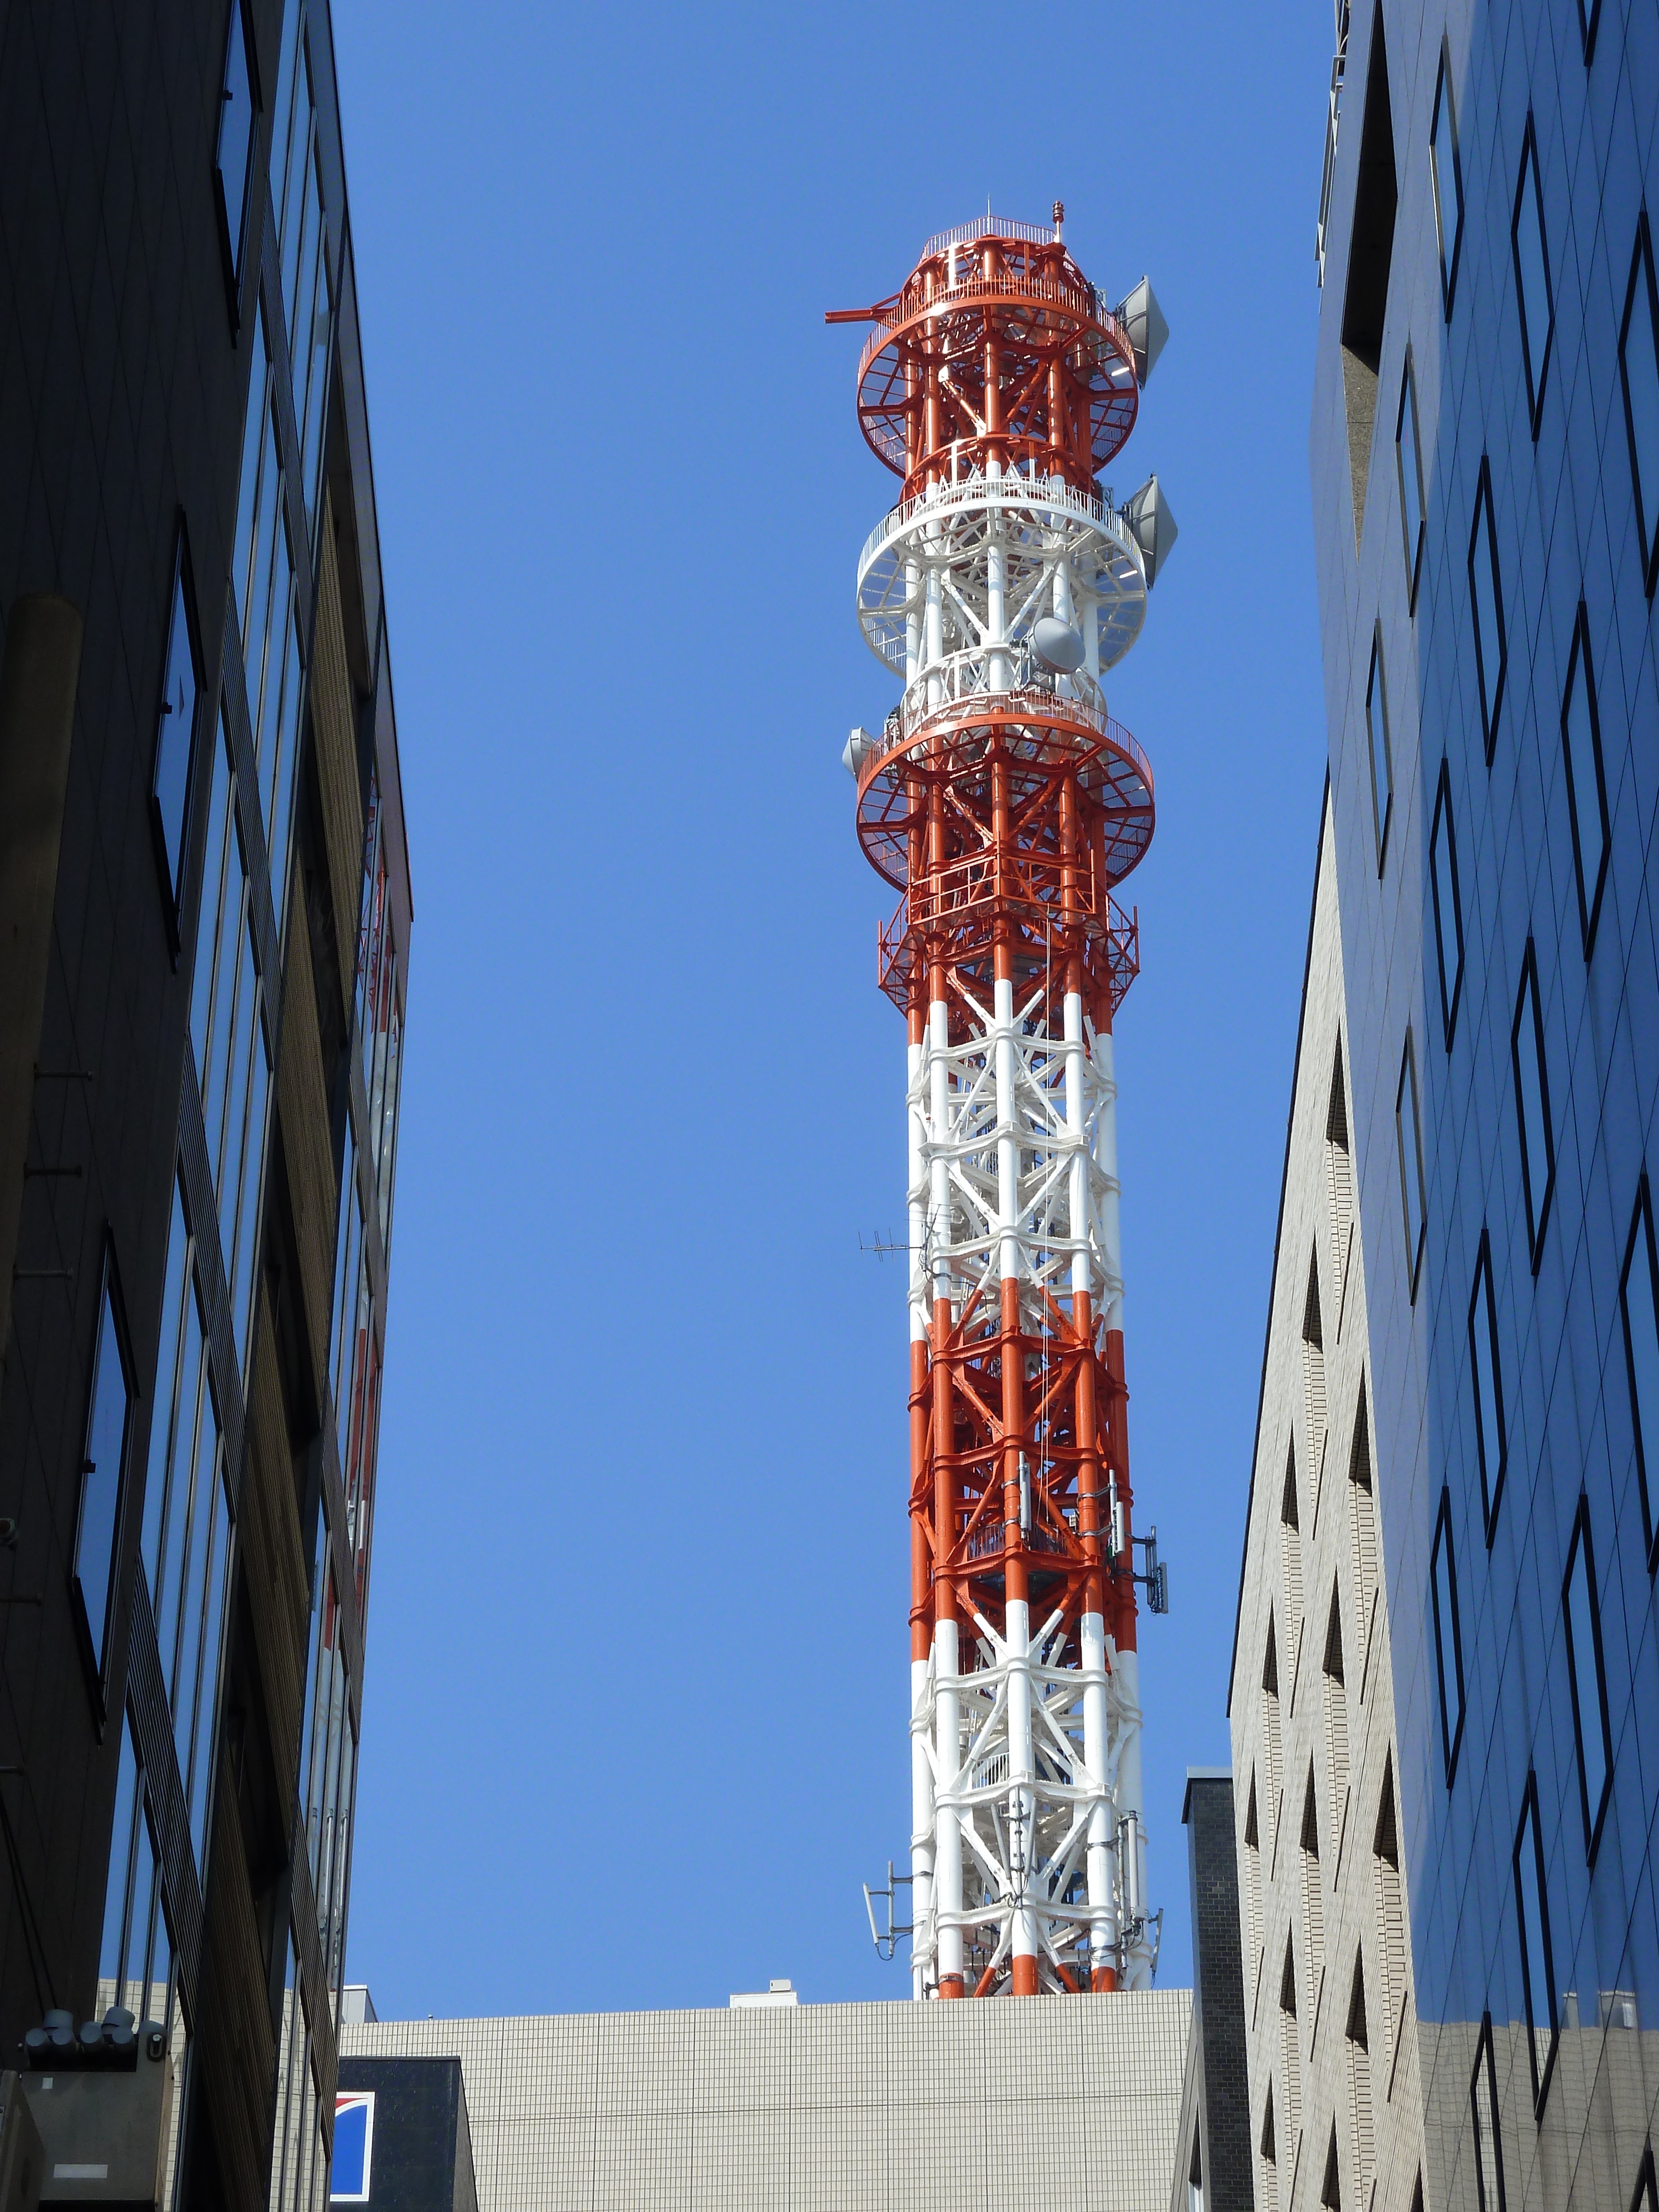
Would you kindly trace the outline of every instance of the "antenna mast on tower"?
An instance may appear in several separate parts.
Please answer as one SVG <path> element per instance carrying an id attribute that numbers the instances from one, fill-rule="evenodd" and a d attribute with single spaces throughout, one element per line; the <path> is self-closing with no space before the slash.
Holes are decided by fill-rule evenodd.
<path id="1" fill-rule="evenodd" d="M 1139 635 L 1149 586 L 1176 534 L 1155 477 L 1121 507 L 1097 479 L 1127 439 L 1166 329 L 1146 283 L 1110 310 L 1066 250 L 1058 203 L 1052 228 L 985 219 L 932 239 L 901 291 L 872 308 L 828 319 L 875 323 L 858 366 L 858 412 L 868 443 L 902 481 L 902 497 L 866 542 L 858 571 L 858 615 L 867 642 L 905 685 L 879 736 L 855 730 L 847 749 L 865 854 L 902 896 L 879 940 L 879 984 L 908 1018 L 914 1993 L 950 1997 L 1145 1986 L 1156 1957 L 1147 1897 L 1136 1652 L 1137 1580 L 1161 1610 L 1164 1584 L 1152 1547 L 1135 1574 L 1122 1342 L 1112 1022 L 1139 966 L 1138 923 L 1111 896 L 1149 845 L 1155 812 L 1149 763 L 1107 710 L 1100 681 Z"/>

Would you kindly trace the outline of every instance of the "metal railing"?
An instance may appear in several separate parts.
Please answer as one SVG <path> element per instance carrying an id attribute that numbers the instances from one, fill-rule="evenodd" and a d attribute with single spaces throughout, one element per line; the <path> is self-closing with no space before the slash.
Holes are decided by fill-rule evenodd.
<path id="1" fill-rule="evenodd" d="M 1062 511 L 1072 517 L 1102 527 L 1140 557 L 1108 487 L 1098 498 L 1079 490 L 1060 476 L 1038 477 L 1015 472 L 991 478 L 977 467 L 899 501 L 871 532 L 860 555 L 860 576 L 886 541 L 903 532 L 918 517 L 942 516 L 980 504 Z"/>

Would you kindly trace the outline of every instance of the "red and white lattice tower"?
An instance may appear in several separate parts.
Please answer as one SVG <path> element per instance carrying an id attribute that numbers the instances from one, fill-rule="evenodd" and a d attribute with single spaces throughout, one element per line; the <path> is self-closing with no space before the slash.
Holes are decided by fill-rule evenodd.
<path id="1" fill-rule="evenodd" d="M 858 615 L 868 643 L 905 686 L 879 737 L 855 730 L 845 756 L 856 777 L 858 832 L 870 861 L 903 896 L 880 940 L 880 986 L 908 1017 L 914 1989 L 942 1997 L 1140 1987 L 1151 1978 L 1119 1237 L 1112 1021 L 1138 966 L 1138 923 L 1110 896 L 1146 851 L 1154 827 L 1152 772 L 1138 744 L 1108 714 L 1100 681 L 1137 637 L 1156 563 L 1175 534 L 1155 478 L 1120 507 L 1097 480 L 1134 425 L 1139 391 L 1166 332 L 1146 284 L 1109 310 L 1064 247 L 1058 204 L 1051 229 L 988 219 L 933 239 L 899 294 L 842 319 L 875 322 L 858 368 L 859 418 L 873 451 L 903 480 L 902 496 L 866 544 L 858 572 Z M 1148 1553 L 1153 1604 L 1164 1586 Z"/>

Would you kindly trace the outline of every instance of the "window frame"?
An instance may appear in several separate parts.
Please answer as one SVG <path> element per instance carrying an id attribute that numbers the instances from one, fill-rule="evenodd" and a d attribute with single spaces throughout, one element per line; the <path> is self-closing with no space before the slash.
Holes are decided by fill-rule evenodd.
<path id="1" fill-rule="evenodd" d="M 1415 615 L 1426 534 L 1426 501 L 1424 482 L 1419 418 L 1417 404 L 1413 350 L 1409 343 L 1406 350 L 1395 431 L 1396 480 L 1400 499 L 1407 580 L 1408 614 Z M 1405 449 L 1402 436 L 1408 412 L 1411 424 L 1412 474 L 1417 517 L 1415 544 L 1407 517 L 1407 484 Z"/>
<path id="2" fill-rule="evenodd" d="M 1538 1273 L 1553 1193 L 1556 1164 L 1540 992 L 1538 981 L 1535 941 L 1529 935 L 1524 955 L 1510 1036 L 1511 1057 L 1532 1273 Z M 1521 1056 L 1521 1037 L 1523 1018 L 1530 1008 L 1531 1034 L 1537 1075 L 1547 1166 L 1541 1201 L 1534 1202 L 1532 1164 L 1527 1132 Z"/>
<path id="3" fill-rule="evenodd" d="M 118 1571 L 125 1549 L 137 1385 L 112 1237 L 106 1225 L 104 1234 L 91 1364 L 82 1426 L 74 1530 L 69 1553 L 69 1580 L 73 1609 L 96 1701 L 100 1738 L 109 1715 L 108 1686 L 119 1597 Z M 87 1530 L 88 1476 L 94 1471 L 90 1455 L 101 1380 L 106 1313 L 117 1354 L 125 1403 L 112 1506 L 102 1611 L 101 1635 L 94 1632 L 80 1554 L 82 1538 Z"/>
<path id="4" fill-rule="evenodd" d="M 1443 1483 L 1431 1553 L 1430 1594 L 1434 1633 L 1443 1770 L 1448 1792 L 1454 1785 L 1467 1711 L 1467 1692 L 1462 1648 L 1460 1607 L 1458 1603 L 1449 1486 Z M 1450 1614 L 1449 1636 L 1452 1678 L 1457 1693 L 1455 1723 L 1447 1701 L 1447 1629 L 1442 1617 L 1440 1563 L 1443 1555 L 1447 1608 Z"/>
<path id="5" fill-rule="evenodd" d="M 190 848 L 194 823 L 193 793 L 204 688 L 204 663 L 185 518 L 181 508 L 176 514 L 174 548 L 168 588 L 150 768 L 149 806 L 171 958 L 176 968 L 182 947 L 182 917 Z M 164 738 L 171 710 L 168 696 L 173 665 L 174 614 L 182 606 L 193 688 L 191 724 L 186 738 L 183 775 L 184 799 L 179 818 L 177 860 L 169 850 L 167 825 L 160 789 L 164 762 Z"/>
<path id="6" fill-rule="evenodd" d="M 1413 1030 L 1407 1024 L 1395 1105 L 1397 1154 L 1402 1197 L 1402 1213 L 1407 1258 L 1410 1302 L 1414 1304 L 1420 1281 L 1423 1257 L 1426 1244 L 1426 1182 L 1423 1157 L 1420 1096 L 1419 1091 Z M 1413 1159 L 1408 1164 L 1402 1105 L 1409 1087 Z M 1408 1169 L 1414 1170 L 1418 1215 L 1414 1246 Z"/>
<path id="7" fill-rule="evenodd" d="M 1656 1240 L 1650 1190 L 1645 1167 L 1638 1176 L 1637 1198 L 1620 1279 L 1620 1302 L 1648 1569 L 1650 1577 L 1659 1567 L 1659 1526 L 1656 1526 L 1654 1483 L 1650 1483 L 1647 1462 L 1628 1291 L 1630 1275 L 1640 1245 L 1649 1267 L 1648 1285 L 1655 1318 L 1655 1369 L 1659 1373 L 1659 1241 Z M 1656 1421 L 1656 1480 L 1659 1483 L 1659 1421 Z"/>
<path id="8" fill-rule="evenodd" d="M 1490 768 L 1493 758 L 1507 674 L 1507 641 L 1500 572 L 1496 540 L 1495 515 L 1489 455 L 1483 453 L 1480 465 L 1468 562 L 1479 696 L 1482 721 L 1485 763 Z M 1480 616 L 1480 599 L 1476 582 L 1476 560 L 1480 550 L 1483 522 L 1493 611 L 1498 635 L 1498 666 L 1489 686 Z"/>
<path id="9" fill-rule="evenodd" d="M 1560 2023 L 1555 1993 L 1555 1972 L 1535 1770 L 1528 1770 L 1512 1856 L 1523 1996 L 1534 2092 L 1534 2117 L 1540 2115 L 1547 2096 L 1559 2041 Z M 1540 2066 L 1538 2055 L 1539 2027 L 1535 2020 L 1530 1947 L 1528 1938 L 1526 1890 L 1522 1872 L 1523 1859 L 1528 1856 L 1536 1888 L 1541 1961 L 1547 1985 L 1544 1992 L 1549 2043 Z"/>
<path id="10" fill-rule="evenodd" d="M 1465 203 L 1457 130 L 1449 38 L 1443 34 L 1429 132 L 1431 194 L 1435 216 L 1444 321 L 1451 320 L 1460 258 Z M 1455 210 L 1449 255 L 1447 251 L 1444 210 L 1441 191 L 1441 167 L 1436 155 L 1443 115 L 1446 123 Z"/>
<path id="11" fill-rule="evenodd" d="M 241 285 L 256 198 L 253 188 L 262 105 L 258 77 L 257 40 L 251 37 L 245 0 L 228 0 L 220 84 L 220 112 L 215 146 L 214 169 L 221 240 L 234 320 L 240 328 Z M 242 59 L 249 112 L 239 218 L 233 228 L 226 186 L 223 158 L 225 125 L 232 96 L 230 78 L 234 56 L 239 45 Z"/>
<path id="12" fill-rule="evenodd" d="M 1560 729 L 1583 952 L 1587 963 L 1593 951 L 1610 857 L 1611 829 L 1587 604 L 1580 599 L 1560 713 Z M 1577 779 L 1574 774 L 1569 725 L 1577 684 L 1584 683 L 1601 848 L 1593 887 L 1587 887 L 1578 804 Z"/>
<path id="13" fill-rule="evenodd" d="M 1594 1869 L 1612 1792 L 1613 1753 L 1602 1637 L 1588 1495 L 1581 1490 L 1562 1587 L 1563 1626 L 1568 1663 L 1570 1698 L 1572 1708 L 1581 1812 L 1583 1815 L 1587 1865 Z M 1581 1564 L 1587 1591 L 1595 1692 L 1595 1718 L 1601 1729 L 1603 1773 L 1596 1805 L 1590 1805 L 1583 1737 L 1585 1717 L 1581 1678 L 1583 1655 L 1578 1652 L 1572 1626 L 1571 1587 Z"/>
<path id="14" fill-rule="evenodd" d="M 1621 396 L 1623 401 L 1645 594 L 1651 599 L 1659 582 L 1659 480 L 1646 488 L 1646 504 L 1653 512 L 1645 514 L 1634 410 L 1632 404 L 1627 352 L 1629 336 L 1639 289 L 1644 292 L 1656 367 L 1659 370 L 1659 280 L 1656 276 L 1650 221 L 1644 204 L 1638 211 L 1636 237 L 1620 331 L 1618 349 Z"/>
<path id="15" fill-rule="evenodd" d="M 1461 887 L 1458 876 L 1454 815 L 1448 759 L 1443 755 L 1437 785 L 1429 846 L 1429 874 L 1433 911 L 1444 1044 L 1449 1054 L 1460 1003 L 1465 948 L 1461 911 Z M 1450 891 L 1455 954 L 1449 994 L 1447 986 L 1444 920 L 1442 906 L 1439 868 L 1436 863 L 1443 830 Z"/>
<path id="16" fill-rule="evenodd" d="M 1481 2212 L 1506 2212 L 1505 2186 L 1501 2143 L 1501 2124 L 1493 2045 L 1492 2015 L 1489 2009 L 1484 2013 L 1470 2085 L 1471 2118 L 1475 2141 L 1475 2167 L 1478 2203 Z M 1498 2200 L 1495 2206 L 1487 2204 L 1480 2143 L 1484 2130 L 1479 2094 L 1483 2069 L 1491 2118 L 1490 2142 Z"/>
<path id="17" fill-rule="evenodd" d="M 1507 1470 L 1507 1425 L 1503 1405 L 1502 1368 L 1498 1343 L 1489 1228 L 1483 1223 L 1468 1313 L 1472 1384 L 1474 1401 L 1478 1466 L 1481 1487 L 1483 1528 L 1488 1551 L 1494 1541 Z M 1492 1395 L 1498 1432 L 1496 1474 L 1490 1472 L 1480 1383 L 1480 1340 L 1483 1322 L 1492 1377 Z"/>
<path id="18" fill-rule="evenodd" d="M 1379 878 L 1385 872 L 1389 834 L 1394 810 L 1394 782 L 1391 742 L 1381 624 L 1380 620 L 1375 624 L 1365 699 L 1365 716 L 1377 871 Z M 1381 726 L 1382 787 L 1385 795 L 1379 805 L 1378 757 L 1378 720 Z"/>
<path id="19" fill-rule="evenodd" d="M 1541 412 L 1552 356 L 1555 319 L 1553 277 L 1550 270 L 1534 112 L 1529 108 L 1523 136 L 1521 161 L 1512 210 L 1510 229 L 1511 255 L 1516 285 L 1518 317 L 1528 400 L 1529 428 L 1535 444 L 1541 427 Z M 1529 178 L 1532 187 L 1532 209 L 1544 282 L 1546 323 L 1540 357 L 1534 369 L 1532 344 L 1533 336 L 1521 256 L 1521 224 Z"/>

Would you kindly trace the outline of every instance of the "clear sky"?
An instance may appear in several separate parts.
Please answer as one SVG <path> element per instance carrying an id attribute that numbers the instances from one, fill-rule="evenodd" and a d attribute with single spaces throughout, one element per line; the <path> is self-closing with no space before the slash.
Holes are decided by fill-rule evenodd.
<path id="1" fill-rule="evenodd" d="M 1067 244 L 1111 298 L 1150 272 L 1172 332 L 1114 477 L 1121 494 L 1158 471 L 1182 533 L 1109 699 L 1154 763 L 1158 832 L 1133 882 L 1145 966 L 1117 1024 L 1131 1442 L 1139 1524 L 1157 1523 L 1172 1605 L 1140 1635 L 1152 1888 L 1168 1906 L 1161 1980 L 1190 1979 L 1183 1771 L 1227 1760 L 1227 1677 L 1324 761 L 1306 457 L 1316 294 L 1313 246 L 1332 37 L 1327 0 L 1249 9 L 1209 4 L 572 9 L 519 0 L 335 0 L 337 56 L 416 905 L 348 1972 L 389 2016 L 697 2005 L 788 1975 L 809 2001 L 902 1996 L 908 1975 L 873 1956 L 860 1887 L 908 1848 L 907 1342 L 902 1267 L 860 1252 L 903 1219 L 903 1024 L 875 987 L 876 929 L 892 899 L 859 853 L 841 750 L 850 724 L 878 726 L 896 692 L 854 626 L 854 561 L 896 488 L 862 442 L 852 404 L 860 332 L 822 319 L 896 289 L 929 234 L 982 211 L 1039 222 L 1063 198 Z"/>

